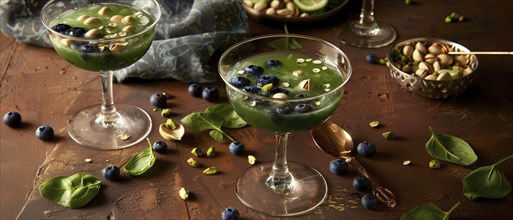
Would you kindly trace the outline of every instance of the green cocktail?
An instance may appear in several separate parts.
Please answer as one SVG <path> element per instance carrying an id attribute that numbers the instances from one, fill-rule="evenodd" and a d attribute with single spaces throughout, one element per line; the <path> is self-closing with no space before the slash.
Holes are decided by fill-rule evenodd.
<path id="1" fill-rule="evenodd" d="M 54 31 L 67 36 L 62 36 L 58 34 L 51 34 L 50 38 L 54 47 L 58 54 L 74 65 L 83 69 L 94 71 L 107 70 L 117 70 L 129 66 L 141 58 L 146 52 L 152 43 L 154 31 L 146 32 L 144 30 L 155 22 L 154 18 L 145 12 L 126 5 L 106 3 L 100 3 L 77 8 L 65 12 L 51 21 L 49 25 Z M 75 38 L 89 39 L 85 42 L 80 40 L 76 42 Z M 131 36 L 137 35 L 136 37 L 124 38 L 119 39 L 120 37 Z M 113 42 L 114 38 L 119 38 Z"/>
<path id="2" fill-rule="evenodd" d="M 336 109 L 343 94 L 339 92 L 328 95 L 322 95 L 340 86 L 344 81 L 342 74 L 330 61 L 319 57 L 312 57 L 308 55 L 289 53 L 269 53 L 247 58 L 239 63 L 235 64 L 233 68 L 227 75 L 230 79 L 230 83 L 249 93 L 264 96 L 260 98 L 243 96 L 236 92 L 229 92 L 231 102 L 237 113 L 251 125 L 260 129 L 280 133 L 290 133 L 308 130 L 326 120 Z M 276 100 L 261 99 L 261 98 L 291 98 L 295 99 L 287 102 Z M 261 74 L 256 74 L 250 69 L 259 67 L 263 70 Z M 242 85 L 239 81 L 245 81 L 247 85 Z M 320 96 L 313 99 L 310 98 Z"/>
<path id="3" fill-rule="evenodd" d="M 145 139 L 152 129 L 151 117 L 142 109 L 136 106 L 124 104 L 114 104 L 113 89 L 113 71 L 127 67 L 143 57 L 152 44 L 156 24 L 161 15 L 160 6 L 156 0 L 146 0 L 142 1 L 126 0 L 49 0 L 43 7 L 41 13 L 41 20 L 48 31 L 50 39 L 54 48 L 58 54 L 75 66 L 85 70 L 100 72 L 102 91 L 102 104 L 86 107 L 78 112 L 69 120 L 68 131 L 69 136 L 76 142 L 84 146 L 96 149 L 105 150 L 121 149 L 132 146 Z"/>
<path id="4" fill-rule="evenodd" d="M 224 52 L 219 61 L 219 72 L 226 85 L 227 96 L 235 110 L 248 124 L 259 129 L 276 133 L 276 154 L 273 162 L 264 162 L 253 165 L 241 174 L 236 183 L 236 193 L 241 202 L 251 209 L 273 216 L 291 216 L 303 214 L 313 210 L 323 202 L 327 194 L 327 185 L 323 176 L 316 170 L 300 163 L 287 161 L 287 141 L 290 134 L 308 130 L 326 120 L 336 109 L 344 93 L 343 88 L 350 77 L 352 68 L 347 57 L 340 49 L 326 41 L 312 37 L 300 35 L 266 35 L 248 39 L 234 45 Z"/>

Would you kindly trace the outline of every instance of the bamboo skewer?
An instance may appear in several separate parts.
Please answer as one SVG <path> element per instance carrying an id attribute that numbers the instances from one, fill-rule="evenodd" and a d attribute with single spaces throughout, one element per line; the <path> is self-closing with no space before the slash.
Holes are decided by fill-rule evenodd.
<path id="1" fill-rule="evenodd" d="M 464 52 L 450 51 L 452 52 L 448 52 L 448 54 L 455 55 L 513 55 L 513 52 L 503 51 L 488 51 L 478 52 L 480 51 L 472 52 Z"/>

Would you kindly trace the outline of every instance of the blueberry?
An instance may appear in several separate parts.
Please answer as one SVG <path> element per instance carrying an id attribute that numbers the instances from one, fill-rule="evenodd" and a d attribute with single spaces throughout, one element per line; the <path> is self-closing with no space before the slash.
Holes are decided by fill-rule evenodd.
<path id="1" fill-rule="evenodd" d="M 161 93 L 153 93 L 155 94 L 151 95 L 150 100 L 151 104 L 156 107 L 160 107 L 162 108 L 166 107 L 167 103 L 167 97 Z"/>
<path id="2" fill-rule="evenodd" d="M 374 64 L 375 64 L 379 63 L 379 59 L 377 55 L 372 53 L 368 54 L 367 53 L 366 58 L 367 62 Z"/>
<path id="3" fill-rule="evenodd" d="M 329 164 L 329 170 L 333 173 L 337 175 L 343 175 L 347 172 L 348 168 L 348 166 L 345 160 L 341 159 L 334 159 L 336 160 L 332 160 Z"/>
<path id="4" fill-rule="evenodd" d="M 306 113 L 312 111 L 313 109 L 312 105 L 303 103 L 301 104 L 299 104 L 294 107 L 294 111 L 300 113 Z"/>
<path id="5" fill-rule="evenodd" d="M 41 140 L 46 141 L 51 140 L 54 136 L 54 131 L 52 127 L 48 125 L 43 125 L 39 127 L 38 127 L 35 132 L 36 137 L 40 139 Z"/>
<path id="6" fill-rule="evenodd" d="M 302 93 L 299 94 L 297 94 L 293 97 L 295 98 L 298 99 L 306 98 L 308 96 Z"/>
<path id="7" fill-rule="evenodd" d="M 111 180 L 116 180 L 120 178 L 120 168 L 118 167 L 113 165 L 109 165 L 102 170 L 102 174 L 106 179 Z"/>
<path id="8" fill-rule="evenodd" d="M 21 125 L 22 118 L 20 114 L 17 112 L 9 112 L 5 114 L 3 118 L 3 122 L 8 126 L 13 128 L 18 127 Z"/>
<path id="9" fill-rule="evenodd" d="M 272 84 L 274 86 L 278 86 L 279 84 L 279 80 L 276 76 L 270 75 L 261 75 L 255 82 L 256 86 L 261 87 L 265 86 L 263 85 Z"/>
<path id="10" fill-rule="evenodd" d="M 202 88 L 200 84 L 198 83 L 192 83 L 194 84 L 190 84 L 188 88 L 188 92 L 191 96 L 196 97 L 201 97 L 202 93 Z"/>
<path id="11" fill-rule="evenodd" d="M 366 177 L 357 175 L 359 176 L 354 177 L 356 178 L 354 178 L 352 183 L 353 187 L 359 191 L 366 191 L 370 189 L 370 181 Z"/>
<path id="12" fill-rule="evenodd" d="M 288 95 L 289 94 L 289 90 L 285 89 L 286 88 L 276 87 L 278 88 L 274 88 L 269 92 L 271 95 L 271 96 L 277 93 L 283 93 Z"/>
<path id="13" fill-rule="evenodd" d="M 358 154 L 364 156 L 368 157 L 373 155 L 375 153 L 376 149 L 374 144 L 368 141 L 362 141 L 364 142 L 360 142 L 357 146 L 357 150 Z"/>
<path id="14" fill-rule="evenodd" d="M 67 34 L 67 32 L 71 27 L 71 26 L 64 24 L 58 24 L 54 26 L 51 29 L 59 33 L 63 34 Z"/>
<path id="15" fill-rule="evenodd" d="M 237 155 L 241 155 L 245 150 L 245 146 L 240 142 L 238 141 L 234 141 L 229 144 L 229 149 L 230 153 Z"/>
<path id="16" fill-rule="evenodd" d="M 247 86 L 242 89 L 245 92 L 252 94 L 262 94 L 262 90 L 260 88 L 253 86 Z"/>
<path id="17" fill-rule="evenodd" d="M 100 51 L 97 45 L 96 44 L 86 43 L 84 44 L 79 45 L 79 48 L 78 48 L 80 52 L 85 53 L 95 53 L 100 52 Z"/>
<path id="18" fill-rule="evenodd" d="M 152 146 L 153 150 L 159 153 L 164 153 L 166 152 L 168 148 L 167 144 L 163 141 L 158 141 L 154 142 Z"/>
<path id="19" fill-rule="evenodd" d="M 238 220 L 240 217 L 239 211 L 235 208 L 230 208 L 232 207 L 223 209 L 221 217 L 222 217 L 222 220 Z"/>
<path id="20" fill-rule="evenodd" d="M 272 110 L 272 113 L 278 115 L 284 114 L 288 114 L 292 112 L 292 109 L 288 106 L 282 106 L 278 107 Z"/>
<path id="21" fill-rule="evenodd" d="M 216 101 L 219 97 L 219 90 L 217 88 L 213 87 L 206 87 L 202 92 L 202 98 L 206 100 L 211 102 Z"/>
<path id="22" fill-rule="evenodd" d="M 365 194 L 362 198 L 361 202 L 363 207 L 367 209 L 372 210 L 376 209 L 378 205 L 378 200 L 374 195 L 370 194 Z"/>
<path id="23" fill-rule="evenodd" d="M 272 69 L 277 68 L 280 66 L 281 66 L 281 62 L 278 60 L 269 60 L 265 62 L 265 64 L 267 67 Z"/>
<path id="24" fill-rule="evenodd" d="M 264 70 L 262 67 L 255 65 L 249 65 L 245 67 L 244 68 L 244 72 L 249 75 L 254 76 L 261 76 L 259 75 L 263 74 Z"/>
<path id="25" fill-rule="evenodd" d="M 238 88 L 241 88 L 249 85 L 250 84 L 250 80 L 248 78 L 241 76 L 235 76 L 237 77 L 232 77 L 230 80 L 230 84 Z"/>
<path id="26" fill-rule="evenodd" d="M 87 31 L 83 28 L 79 27 L 75 27 L 68 29 L 67 34 L 68 35 L 74 37 L 83 37 L 83 36 L 86 32 Z"/>

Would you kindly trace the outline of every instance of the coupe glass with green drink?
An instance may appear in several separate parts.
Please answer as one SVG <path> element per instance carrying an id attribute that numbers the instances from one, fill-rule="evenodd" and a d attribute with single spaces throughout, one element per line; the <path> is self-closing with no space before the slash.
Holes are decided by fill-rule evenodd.
<path id="1" fill-rule="evenodd" d="M 112 71 L 121 69 L 131 65 L 141 58 L 147 51 L 152 44 L 155 31 L 155 26 L 161 14 L 160 7 L 155 0 L 136 1 L 132 0 L 115 0 L 111 1 L 99 0 L 51 0 L 42 7 L 41 20 L 48 31 L 50 39 L 54 48 L 59 55 L 75 66 L 85 70 L 99 72 L 101 77 L 102 91 L 102 104 L 88 107 L 80 111 L 70 119 L 68 130 L 70 137 L 78 143 L 84 146 L 104 150 L 119 149 L 129 147 L 143 140 L 149 134 L 152 123 L 148 114 L 142 109 L 133 105 L 120 104 L 114 105 L 112 78 Z"/>
<path id="2" fill-rule="evenodd" d="M 236 112 L 250 125 L 259 129 L 275 133 L 276 139 L 276 154 L 273 162 L 256 164 L 242 173 L 236 184 L 236 192 L 239 199 L 249 208 L 268 215 L 277 216 L 291 216 L 303 214 L 314 209 L 323 202 L 327 194 L 327 185 L 323 176 L 315 169 L 299 163 L 287 161 L 287 142 L 289 135 L 306 131 L 325 121 L 337 108 L 344 94 L 343 89 L 352 72 L 352 67 L 347 57 L 340 49 L 328 42 L 310 36 L 278 34 L 259 36 L 237 43 L 224 52 L 219 61 L 219 72 L 226 85 L 227 95 Z"/>

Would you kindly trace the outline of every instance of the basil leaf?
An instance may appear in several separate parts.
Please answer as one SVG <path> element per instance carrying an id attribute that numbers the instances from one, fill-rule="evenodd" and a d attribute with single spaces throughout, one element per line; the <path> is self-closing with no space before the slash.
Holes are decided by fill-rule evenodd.
<path id="1" fill-rule="evenodd" d="M 101 184 L 101 180 L 96 177 L 84 172 L 80 172 L 69 176 L 59 176 L 48 180 L 42 183 L 39 187 L 40 192 L 43 197 L 56 203 L 70 208 L 79 208 L 85 205 L 96 196 L 99 191 Z"/>
<path id="2" fill-rule="evenodd" d="M 274 40 L 270 42 L 269 42 L 268 46 L 276 50 L 294 50 L 301 49 L 302 47 L 302 46 L 298 41 L 293 38 L 291 39 L 292 38 L 284 37 L 286 38 L 282 38 Z"/>
<path id="3" fill-rule="evenodd" d="M 211 130 L 209 133 L 210 136 L 219 143 L 224 143 L 224 140 L 223 133 L 217 130 Z"/>
<path id="4" fill-rule="evenodd" d="M 469 144 L 463 140 L 457 137 L 445 134 L 437 133 L 430 126 L 430 130 L 432 134 L 431 138 L 428 141 L 425 146 L 427 153 L 433 157 L 444 161 L 467 166 L 473 164 L 477 160 L 477 156 Z"/>
<path id="5" fill-rule="evenodd" d="M 196 112 L 190 114 L 181 119 L 182 124 L 193 130 L 202 131 L 215 129 L 216 130 L 220 130 L 223 123 L 223 118 L 220 117 L 215 114 L 211 114 L 208 112 Z"/>
<path id="6" fill-rule="evenodd" d="M 503 159 L 492 165 L 480 167 L 468 174 L 463 180 L 463 193 L 468 199 L 475 200 L 479 198 L 483 198 L 498 199 L 506 197 L 512 190 L 512 186 L 510 182 L 506 179 L 505 175 L 502 171 L 498 169 L 498 165 L 503 162 L 512 158 L 513 158 L 513 154 Z"/>
<path id="7" fill-rule="evenodd" d="M 222 127 L 231 128 L 241 128 L 247 125 L 247 123 L 236 113 L 231 105 L 223 104 L 216 104 L 208 107 L 205 111 L 205 112 L 209 112 L 213 114 L 215 114 L 223 118 L 223 122 Z"/>
<path id="8" fill-rule="evenodd" d="M 416 220 L 420 219 L 427 220 L 448 220 L 450 215 L 460 204 L 460 202 L 457 202 L 447 213 L 442 210 L 437 206 L 431 203 L 424 204 L 414 208 L 410 210 L 406 213 L 401 216 L 399 220 Z"/>
<path id="9" fill-rule="evenodd" d="M 144 173 L 153 166 L 156 160 L 156 157 L 151 145 L 150 141 L 148 139 L 149 145 L 150 146 L 146 148 L 135 155 L 128 161 L 125 163 L 123 167 L 122 167 L 124 172 L 128 174 L 133 176 L 137 176 L 142 174 Z"/>

